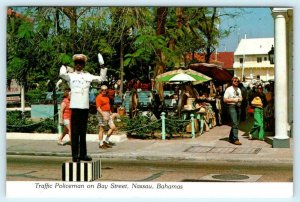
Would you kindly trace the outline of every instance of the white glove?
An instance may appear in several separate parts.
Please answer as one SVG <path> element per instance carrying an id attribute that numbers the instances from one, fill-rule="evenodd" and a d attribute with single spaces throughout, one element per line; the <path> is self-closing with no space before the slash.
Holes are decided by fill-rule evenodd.
<path id="1" fill-rule="evenodd" d="M 101 67 L 101 65 L 104 65 L 104 60 L 101 54 L 99 52 L 98 55 L 98 61 Z"/>
<path id="2" fill-rule="evenodd" d="M 59 81 L 58 79 L 58 82 L 56 84 L 56 89 L 59 89 L 60 84 L 63 82 L 61 78 Z"/>

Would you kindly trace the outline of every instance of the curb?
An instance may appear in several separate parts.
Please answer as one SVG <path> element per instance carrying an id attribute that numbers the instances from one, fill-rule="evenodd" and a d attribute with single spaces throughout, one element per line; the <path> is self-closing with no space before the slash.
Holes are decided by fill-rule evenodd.
<path id="1" fill-rule="evenodd" d="M 223 156 L 224 157 L 213 156 L 209 156 L 195 157 L 190 155 L 172 154 L 162 156 L 158 154 L 154 154 L 150 155 L 141 154 L 137 155 L 133 153 L 98 153 L 92 152 L 88 154 L 93 158 L 112 160 L 118 160 L 123 159 L 121 160 L 136 161 L 155 161 L 174 162 L 187 163 L 191 162 L 196 163 L 201 165 L 210 164 L 222 163 L 224 164 L 228 163 L 235 164 L 241 164 L 247 166 L 251 165 L 252 166 L 256 165 L 265 166 L 293 166 L 293 160 L 287 159 L 277 159 L 275 162 L 273 159 L 265 158 L 247 158 L 242 159 Z M 71 153 L 61 152 L 36 152 L 28 151 L 16 152 L 12 151 L 5 154 L 9 155 L 40 156 L 58 157 L 62 157 L 71 158 Z"/>
<path id="2" fill-rule="evenodd" d="M 57 141 L 59 137 L 59 134 L 45 133 L 6 133 L 6 139 L 9 140 L 50 140 Z M 127 136 L 126 134 L 118 133 L 120 134 L 111 135 L 110 140 L 111 141 L 115 143 L 118 143 L 123 142 L 127 140 Z M 89 142 L 98 142 L 98 135 L 96 134 L 87 134 L 86 141 Z M 65 140 L 65 141 L 69 141 L 69 137 L 67 136 Z"/>

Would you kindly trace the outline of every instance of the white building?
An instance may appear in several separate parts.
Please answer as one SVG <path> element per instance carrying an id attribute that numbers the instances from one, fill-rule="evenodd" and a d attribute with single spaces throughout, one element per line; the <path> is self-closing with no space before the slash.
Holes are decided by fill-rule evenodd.
<path id="1" fill-rule="evenodd" d="M 260 80 L 266 81 L 270 80 L 274 80 L 274 64 L 271 64 L 269 58 L 268 53 L 274 45 L 274 38 L 255 38 L 247 39 L 246 38 L 241 40 L 234 54 L 234 62 L 233 66 L 234 70 L 234 74 L 242 79 L 244 76 L 246 80 L 250 80 L 260 78 Z"/>
<path id="2" fill-rule="evenodd" d="M 293 38 L 294 30 L 293 28 L 294 24 L 293 8 L 271 8 L 274 21 L 274 38 L 264 39 L 242 39 L 234 55 L 234 68 L 236 76 L 242 77 L 244 76 L 248 78 L 255 78 L 259 74 L 261 80 L 265 80 L 274 79 L 275 81 L 274 85 L 275 89 L 274 93 L 275 123 L 275 132 L 272 146 L 275 148 L 285 148 L 290 147 L 290 139 L 295 133 L 293 125 L 294 120 L 293 115 L 294 104 L 293 103 L 294 98 L 293 89 L 294 89 L 293 80 L 294 71 L 293 62 L 294 56 L 293 52 L 294 36 Z M 274 45 L 274 66 L 268 59 L 268 53 L 271 49 L 272 45 Z"/>

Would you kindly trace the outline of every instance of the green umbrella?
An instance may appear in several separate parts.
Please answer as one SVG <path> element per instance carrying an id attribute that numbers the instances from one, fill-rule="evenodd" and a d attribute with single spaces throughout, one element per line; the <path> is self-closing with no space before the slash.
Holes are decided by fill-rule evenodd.
<path id="1" fill-rule="evenodd" d="M 156 81 L 161 82 L 194 82 L 198 84 L 204 82 L 211 80 L 211 78 L 205 75 L 190 69 L 185 70 L 179 69 L 177 70 L 170 71 L 159 75 L 156 77 Z"/>

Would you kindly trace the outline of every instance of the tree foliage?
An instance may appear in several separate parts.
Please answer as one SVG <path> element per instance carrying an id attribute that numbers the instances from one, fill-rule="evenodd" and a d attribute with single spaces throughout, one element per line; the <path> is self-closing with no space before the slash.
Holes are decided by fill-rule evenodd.
<path id="1" fill-rule="evenodd" d="M 86 70 L 97 75 L 100 71 L 97 56 L 99 52 L 103 55 L 106 65 L 109 69 L 109 79 L 124 77 L 126 80 L 136 77 L 143 80 L 150 79 L 147 74 L 150 65 L 150 73 L 152 78 L 168 69 L 188 64 L 186 55 L 196 52 L 206 53 L 206 62 L 208 62 L 210 54 L 214 52 L 220 38 L 225 37 L 231 32 L 231 28 L 227 30 L 219 30 L 220 16 L 225 15 L 233 17 L 239 14 L 227 14 L 216 8 L 191 8 L 187 7 L 181 8 L 153 7 L 14 7 L 13 9 L 23 14 L 26 18 L 19 18 L 15 16 L 9 16 L 7 20 L 7 76 L 8 84 L 11 79 L 16 78 L 18 83 L 26 87 L 26 92 L 38 84 L 40 88 L 46 89 L 48 81 L 57 82 L 59 68 L 62 64 L 72 66 L 72 55 L 76 53 L 85 53 L 88 57 Z"/>

